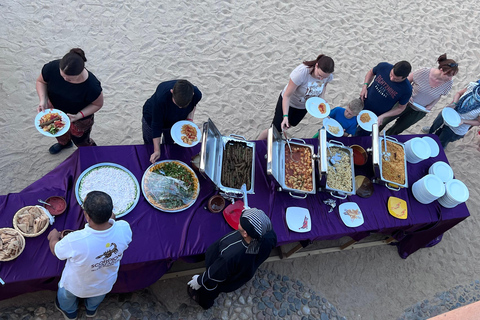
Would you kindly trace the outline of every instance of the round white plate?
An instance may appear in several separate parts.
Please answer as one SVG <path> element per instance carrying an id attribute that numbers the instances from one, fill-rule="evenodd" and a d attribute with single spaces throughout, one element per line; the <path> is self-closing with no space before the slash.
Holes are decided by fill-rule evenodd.
<path id="1" fill-rule="evenodd" d="M 305 102 L 306 109 L 311 115 L 317 118 L 323 118 L 327 117 L 330 113 L 330 107 L 328 103 L 323 99 L 319 97 L 311 97 Z M 321 113 L 318 107 L 321 103 L 325 103 L 326 109 L 324 113 Z"/>
<path id="2" fill-rule="evenodd" d="M 372 130 L 372 128 L 373 124 L 377 122 L 377 118 L 378 118 L 374 113 L 368 110 L 362 110 L 357 116 L 357 122 L 362 129 L 371 132 Z M 369 122 L 363 123 L 360 119 L 361 115 L 365 113 L 367 113 L 369 114 L 371 119 L 370 120 Z"/>
<path id="3" fill-rule="evenodd" d="M 410 146 L 411 150 L 415 156 L 422 160 L 428 159 L 430 157 L 431 153 L 430 147 L 428 143 L 426 141 L 419 137 L 415 137 L 410 140 L 411 142 Z"/>
<path id="4" fill-rule="evenodd" d="M 424 136 L 426 137 L 422 137 L 422 138 L 430 147 L 431 152 L 430 157 L 437 157 L 439 153 L 439 147 L 436 141 L 432 138 L 428 136 Z"/>
<path id="5" fill-rule="evenodd" d="M 442 161 L 438 161 L 433 164 L 429 169 L 429 173 L 437 176 L 445 183 L 453 179 L 454 174 L 452 168 L 446 163 Z"/>
<path id="6" fill-rule="evenodd" d="M 323 121 L 324 128 L 325 128 L 327 132 L 336 137 L 342 137 L 344 134 L 344 130 L 340 123 L 334 119 L 330 118 L 325 118 Z M 335 127 L 339 129 L 337 133 L 335 133 L 329 130 L 329 126 L 331 127 Z"/>
<path id="7" fill-rule="evenodd" d="M 58 137 L 68 132 L 68 131 L 70 127 L 70 120 L 68 116 L 62 111 L 57 109 L 47 109 L 43 111 L 38 113 L 37 114 L 34 121 L 35 126 L 38 131 L 44 135 L 50 137 Z M 50 134 L 52 133 L 43 130 L 40 126 L 40 119 L 45 115 L 49 113 L 58 113 L 61 117 L 63 122 L 65 122 L 65 126 L 55 134 Z"/>
<path id="8" fill-rule="evenodd" d="M 364 220 L 363 215 L 358 205 L 354 202 L 345 202 L 347 203 L 342 203 L 339 207 L 339 213 L 342 220 L 347 227 L 357 227 L 363 224 Z M 356 216 L 352 216 L 347 214 L 347 210 L 357 210 L 358 214 Z"/>
<path id="9" fill-rule="evenodd" d="M 427 192 L 427 194 L 431 195 L 437 198 L 442 197 L 445 193 L 445 186 L 442 180 L 437 176 L 432 174 L 428 174 L 421 180 L 424 180 L 424 185 Z"/>
<path id="10" fill-rule="evenodd" d="M 469 191 L 466 185 L 461 181 L 456 179 L 449 180 L 446 184 L 447 193 L 450 197 L 459 202 L 464 202 L 468 200 L 469 196 Z"/>
<path id="11" fill-rule="evenodd" d="M 423 106 L 417 103 L 413 102 L 410 103 L 415 106 L 418 110 L 426 113 L 430 112 L 430 110 L 428 110 Z"/>
<path id="12" fill-rule="evenodd" d="M 300 207 L 288 207 L 286 211 L 286 220 L 288 228 L 292 231 L 302 233 L 311 231 L 311 219 L 310 214 L 308 209 Z"/>
<path id="13" fill-rule="evenodd" d="M 450 126 L 451 127 L 457 127 L 460 125 L 461 121 L 460 115 L 452 108 L 448 107 L 445 107 L 442 111 L 442 116 L 446 124 Z"/>
<path id="14" fill-rule="evenodd" d="M 172 138 L 177 144 L 182 146 L 185 147 L 192 147 L 199 143 L 201 141 L 202 133 L 199 128 L 196 124 L 190 121 L 184 120 L 182 120 L 177 122 L 172 126 L 171 130 L 171 134 Z M 182 141 L 182 136 L 184 136 L 181 132 L 183 124 L 184 125 L 190 125 L 194 127 L 196 129 L 197 133 L 197 140 L 193 142 L 191 143 L 193 144 L 188 144 Z"/>

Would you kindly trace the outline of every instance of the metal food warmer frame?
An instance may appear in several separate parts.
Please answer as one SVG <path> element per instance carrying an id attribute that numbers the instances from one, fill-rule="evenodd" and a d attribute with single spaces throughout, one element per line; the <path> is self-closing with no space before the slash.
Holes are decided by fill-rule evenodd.
<path id="1" fill-rule="evenodd" d="M 247 141 L 244 137 L 235 135 L 223 136 L 216 127 L 210 118 L 203 125 L 202 144 L 201 146 L 199 172 L 206 178 L 208 177 L 216 186 L 228 196 L 235 197 L 243 197 L 243 192 L 241 188 L 238 189 L 225 186 L 222 184 L 221 179 L 223 159 L 223 154 L 226 144 L 231 141 L 243 143 L 252 148 L 252 165 L 250 181 L 251 182 L 247 189 L 247 194 L 254 194 L 255 162 L 255 156 L 256 146 L 255 142 Z"/>

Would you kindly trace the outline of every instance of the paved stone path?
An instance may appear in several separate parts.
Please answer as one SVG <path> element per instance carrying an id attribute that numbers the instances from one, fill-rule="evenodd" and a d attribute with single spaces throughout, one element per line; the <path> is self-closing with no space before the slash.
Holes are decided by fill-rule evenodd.
<path id="1" fill-rule="evenodd" d="M 183 319 L 188 320 L 205 319 L 209 320 L 264 319 L 281 319 L 304 320 L 318 319 L 323 320 L 346 320 L 324 296 L 304 286 L 302 282 L 293 280 L 286 276 L 282 276 L 259 268 L 254 279 L 235 292 L 220 295 L 213 307 L 206 311 L 202 309 L 191 300 L 187 303 L 182 303 L 175 311 L 168 310 L 163 303 L 156 298 L 148 288 L 128 294 L 109 294 L 100 307 L 96 319 L 109 320 L 146 320 L 153 319 L 164 320 Z M 467 286 L 458 286 L 448 291 L 436 294 L 433 299 L 422 301 L 406 309 L 404 313 L 397 320 L 427 319 L 431 317 L 480 300 L 480 281 L 476 281 Z M 56 310 L 53 302 L 29 306 L 11 307 L 0 309 L 0 320 L 36 320 L 63 319 L 62 315 Z M 79 319 L 86 319 L 83 307 L 80 306 Z"/>

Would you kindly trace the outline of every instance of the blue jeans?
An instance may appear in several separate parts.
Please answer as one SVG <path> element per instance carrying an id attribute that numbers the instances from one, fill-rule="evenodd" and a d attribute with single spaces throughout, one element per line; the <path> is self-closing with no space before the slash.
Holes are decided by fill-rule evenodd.
<path id="1" fill-rule="evenodd" d="M 439 113 L 437 117 L 434 121 L 432 125 L 429 130 L 429 134 L 434 134 L 438 136 L 442 146 L 445 149 L 447 145 L 451 142 L 454 142 L 464 137 L 459 135 L 458 135 L 453 132 L 448 126 L 444 124 L 444 121 L 441 113 Z"/>
<path id="2" fill-rule="evenodd" d="M 78 299 L 80 299 L 63 287 L 59 287 L 57 294 L 57 298 L 59 303 L 60 308 L 67 313 L 75 313 L 78 309 Z M 89 311 L 93 312 L 97 309 L 100 304 L 104 299 L 106 295 L 100 295 L 100 296 L 85 298 L 84 300 L 85 308 Z"/>

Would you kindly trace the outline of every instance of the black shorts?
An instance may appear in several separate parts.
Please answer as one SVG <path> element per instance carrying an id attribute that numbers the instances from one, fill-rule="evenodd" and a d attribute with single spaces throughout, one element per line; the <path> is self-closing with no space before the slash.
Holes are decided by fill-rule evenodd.
<path id="1" fill-rule="evenodd" d="M 290 106 L 289 109 L 288 118 L 290 126 L 296 126 L 303 119 L 307 112 L 307 110 L 305 109 L 300 109 L 294 108 Z M 274 117 L 272 123 L 276 128 L 280 133 L 281 131 L 281 124 L 283 120 L 283 111 L 282 106 L 283 98 L 281 94 L 280 94 L 276 107 Z"/>

